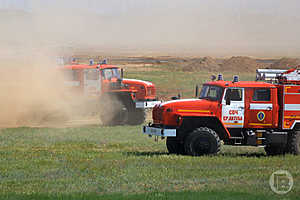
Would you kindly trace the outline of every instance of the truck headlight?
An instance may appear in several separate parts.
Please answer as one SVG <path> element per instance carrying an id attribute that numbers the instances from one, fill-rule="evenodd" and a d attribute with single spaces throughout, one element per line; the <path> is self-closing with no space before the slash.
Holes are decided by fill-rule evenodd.
<path id="1" fill-rule="evenodd" d="M 178 116 L 176 121 L 177 123 L 178 125 L 182 119 L 182 117 L 180 116 Z"/>

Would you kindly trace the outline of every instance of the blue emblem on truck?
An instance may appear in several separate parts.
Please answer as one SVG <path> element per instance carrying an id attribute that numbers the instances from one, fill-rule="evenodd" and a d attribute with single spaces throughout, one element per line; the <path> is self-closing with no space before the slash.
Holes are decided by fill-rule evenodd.
<path id="1" fill-rule="evenodd" d="M 263 121 L 265 118 L 265 113 L 261 111 L 257 113 L 257 118 L 259 121 Z"/>

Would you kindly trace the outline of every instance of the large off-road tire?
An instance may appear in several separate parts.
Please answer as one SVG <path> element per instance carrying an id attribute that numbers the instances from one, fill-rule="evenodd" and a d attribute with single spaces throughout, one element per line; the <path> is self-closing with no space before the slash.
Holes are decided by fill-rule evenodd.
<path id="1" fill-rule="evenodd" d="M 175 137 L 167 137 L 166 144 L 169 154 L 180 154 L 184 155 L 185 153 L 184 146 L 181 142 L 180 140 L 179 140 Z"/>
<path id="2" fill-rule="evenodd" d="M 266 145 L 264 148 L 267 155 L 269 156 L 284 155 L 285 153 L 285 148 L 283 146 L 275 145 Z"/>
<path id="3" fill-rule="evenodd" d="M 129 112 L 129 115 L 127 124 L 132 125 L 139 125 L 143 123 L 144 123 L 146 116 L 145 110 L 143 109 L 134 109 L 133 111 Z"/>
<path id="4" fill-rule="evenodd" d="M 184 144 L 185 152 L 189 155 L 194 156 L 209 155 L 213 155 L 217 154 L 220 150 L 221 145 L 221 141 L 217 133 L 213 130 L 209 128 L 205 127 L 201 127 L 196 129 L 188 135 L 186 139 Z"/>
<path id="5" fill-rule="evenodd" d="M 113 100 L 115 101 L 111 101 L 109 105 L 107 104 L 103 104 L 101 105 L 100 114 L 100 119 L 102 123 L 102 125 L 107 126 L 123 125 L 127 123 L 129 118 L 129 111 L 128 109 L 122 102 Z"/>
<path id="6" fill-rule="evenodd" d="M 129 115 L 128 111 L 125 107 L 118 111 L 118 113 L 111 114 L 109 115 L 114 115 L 110 117 L 109 118 L 107 114 L 101 113 L 100 115 L 100 119 L 102 123 L 102 125 L 107 126 L 125 125 L 128 120 L 128 115 Z M 111 112 L 106 112 L 109 113 Z"/>
<path id="7" fill-rule="evenodd" d="M 287 147 L 287 153 L 290 153 L 296 155 L 300 155 L 300 130 L 297 130 L 295 131 L 290 134 L 289 134 L 288 138 Z"/>

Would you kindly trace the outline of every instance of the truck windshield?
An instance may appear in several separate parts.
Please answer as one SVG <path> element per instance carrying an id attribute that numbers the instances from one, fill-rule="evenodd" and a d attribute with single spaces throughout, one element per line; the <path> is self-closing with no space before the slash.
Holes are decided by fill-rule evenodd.
<path id="1" fill-rule="evenodd" d="M 204 85 L 202 88 L 201 92 L 200 93 L 200 97 L 198 98 L 202 99 L 206 99 L 214 101 L 220 100 L 222 96 L 223 90 L 221 87 L 209 85 Z"/>
<path id="2" fill-rule="evenodd" d="M 104 79 L 109 80 L 113 78 L 121 79 L 120 78 L 120 73 L 118 69 L 116 68 L 106 68 L 108 69 L 103 69 L 102 71 L 102 75 Z"/>

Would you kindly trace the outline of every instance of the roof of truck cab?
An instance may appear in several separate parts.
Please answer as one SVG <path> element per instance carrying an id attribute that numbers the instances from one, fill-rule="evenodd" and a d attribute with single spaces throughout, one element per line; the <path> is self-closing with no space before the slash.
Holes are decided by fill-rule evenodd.
<path id="1" fill-rule="evenodd" d="M 67 65 L 63 66 L 63 68 L 70 69 L 95 69 L 99 67 L 99 65 L 97 64 L 92 65 L 84 64 L 74 64 L 72 65 Z M 102 64 L 100 65 L 100 69 L 113 68 L 118 68 L 118 67 L 114 65 Z"/>
<path id="2" fill-rule="evenodd" d="M 266 87 L 273 88 L 277 87 L 273 84 L 264 82 L 256 81 L 242 81 L 234 82 L 234 83 L 231 81 L 226 81 L 220 80 L 222 81 L 213 81 L 205 83 L 203 84 L 206 85 L 214 85 L 222 87 L 241 87 L 245 88 L 245 87 L 249 88 L 258 87 Z"/>

